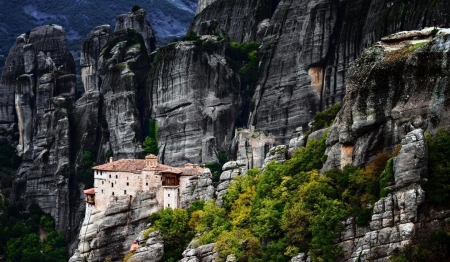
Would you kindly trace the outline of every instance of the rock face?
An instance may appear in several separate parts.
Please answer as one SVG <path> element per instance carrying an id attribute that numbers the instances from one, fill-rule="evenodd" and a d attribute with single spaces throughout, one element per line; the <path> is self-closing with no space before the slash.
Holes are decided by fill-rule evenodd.
<path id="1" fill-rule="evenodd" d="M 20 137 L 16 152 L 23 155 L 23 162 L 16 175 L 11 196 L 11 202 L 17 202 L 22 201 L 26 206 L 32 203 L 38 204 L 44 212 L 51 214 L 55 221 L 56 229 L 70 238 L 76 228 L 75 214 L 73 212 L 76 208 L 77 189 L 69 186 L 69 175 L 71 150 L 69 113 L 72 107 L 75 93 L 75 66 L 72 56 L 66 47 L 65 38 L 65 31 L 58 25 L 48 25 L 36 28 L 18 37 L 16 42 L 9 55 L 4 72 L 0 81 L 1 99 L 7 99 L 0 103 L 1 110 L 0 123 L 7 130 L 14 131 L 16 127 Z M 69 201 L 69 196 L 73 197 L 74 202 Z"/>
<path id="2" fill-rule="evenodd" d="M 345 102 L 341 111 L 338 115 L 335 123 L 330 129 L 327 141 L 327 149 L 328 159 L 324 166 L 324 170 L 349 164 L 357 166 L 365 165 L 379 151 L 390 151 L 398 144 L 403 136 L 413 129 L 420 128 L 432 133 L 441 128 L 448 128 L 450 124 L 449 116 L 445 108 L 449 98 L 446 94 L 448 84 L 448 53 L 450 49 L 450 40 L 449 35 L 443 35 L 432 40 L 420 48 L 417 47 L 430 40 L 407 40 L 395 43 L 381 43 L 366 50 L 362 56 L 356 60 L 349 72 L 347 80 L 347 93 Z M 403 53 L 406 49 L 411 51 Z"/>
<path id="3" fill-rule="evenodd" d="M 181 199 L 181 208 L 187 208 L 194 202 L 200 200 L 206 201 L 210 199 L 214 198 L 215 191 L 212 180 L 212 175 L 210 170 L 207 168 L 203 171 L 201 176 L 194 176 L 189 178 L 189 182 L 186 186 L 182 194 Z"/>
<path id="4" fill-rule="evenodd" d="M 106 258 L 111 258 L 113 261 L 122 259 L 124 255 L 128 253 L 132 243 L 136 238 L 136 234 L 144 230 L 149 216 L 153 213 L 159 210 L 155 192 L 149 191 L 147 192 L 142 192 L 132 199 L 126 196 L 122 197 L 115 197 L 115 202 L 102 212 L 96 211 L 93 205 L 88 205 L 86 209 L 86 214 L 80 232 L 78 249 L 82 256 L 86 256 L 89 261 L 102 261 Z M 140 250 L 143 252 L 137 257 L 142 257 L 147 256 L 148 251 L 158 257 L 160 252 L 145 250 Z M 159 244 L 156 248 L 161 249 Z"/>
<path id="5" fill-rule="evenodd" d="M 198 14 L 209 5 L 217 0 L 199 0 L 197 6 L 196 10 L 196 14 Z"/>
<path id="6" fill-rule="evenodd" d="M 218 257 L 218 254 L 214 252 L 214 243 L 210 243 L 212 244 L 209 244 L 193 248 L 188 247 L 183 253 L 183 259 L 180 260 L 180 262 L 211 262 L 215 261 L 215 258 Z"/>
<path id="7" fill-rule="evenodd" d="M 395 192 L 376 202 L 374 206 L 372 219 L 369 227 L 358 227 L 351 218 L 345 224 L 345 230 L 341 233 L 339 246 L 344 250 L 344 258 L 340 261 L 388 261 L 389 257 L 397 250 L 412 242 L 415 236 L 417 228 L 422 227 L 418 211 L 421 204 L 425 202 L 425 193 L 420 184 L 426 173 L 428 151 L 424 139 L 423 130 L 417 129 L 407 134 L 406 138 L 402 142 L 402 148 L 399 153 L 394 159 L 395 185 L 396 189 Z"/>
<path id="8" fill-rule="evenodd" d="M 262 167 L 264 163 L 264 158 L 269 151 L 269 148 L 272 148 L 274 143 L 275 138 L 273 136 L 267 135 L 263 132 L 254 129 L 254 127 L 250 129 L 245 129 L 237 130 L 235 137 L 233 140 L 232 153 L 234 153 L 233 158 L 241 162 L 247 163 L 246 167 L 248 169 L 256 167 Z"/>
<path id="9" fill-rule="evenodd" d="M 159 262 L 163 261 L 164 249 L 164 241 L 161 235 L 160 231 L 154 231 L 149 234 L 148 238 L 143 238 L 143 232 L 141 232 L 137 240 L 138 244 L 143 246 L 138 248 L 133 256 L 132 256 L 127 260 L 131 262 L 150 261 L 155 262 Z"/>
<path id="10" fill-rule="evenodd" d="M 439 12 L 438 6 L 447 12 L 450 8 L 448 2 L 438 1 L 437 5 L 427 8 L 427 3 L 420 1 L 414 1 L 416 6 L 409 5 L 405 10 L 411 14 L 402 20 L 399 14 L 404 7 L 400 2 L 389 4 L 387 8 L 385 2 L 377 0 L 367 1 L 356 0 L 339 2 L 326 0 L 313 2 L 304 0 L 298 1 L 283 0 L 279 3 L 275 12 L 271 18 L 260 49 L 261 61 L 254 99 L 256 105 L 256 109 L 250 118 L 249 124 L 275 135 L 277 144 L 286 144 L 297 127 L 305 127 L 316 111 L 321 110 L 334 103 L 341 103 L 345 93 L 345 79 L 349 65 L 362 51 L 364 47 L 372 44 L 384 35 L 401 30 L 414 29 L 432 24 L 432 18 L 446 20 Z"/>
<path id="11" fill-rule="evenodd" d="M 227 193 L 227 190 L 233 179 L 237 176 L 239 176 L 247 173 L 247 169 L 246 167 L 247 163 L 242 161 L 231 161 L 226 163 L 225 163 L 223 167 L 222 168 L 223 171 L 220 177 L 220 182 L 216 189 L 216 194 L 217 196 L 216 201 L 217 205 L 221 207 L 223 205 L 223 201 L 222 199 L 223 195 Z"/>
<path id="12" fill-rule="evenodd" d="M 197 33 L 198 35 L 209 34 L 208 28 L 212 22 L 216 23 L 220 29 L 231 41 L 242 42 L 256 41 L 261 42 L 265 32 L 258 32 L 260 27 L 259 26 L 262 21 L 270 18 L 276 7 L 278 1 L 266 0 L 246 0 L 242 1 L 238 0 L 214 0 L 216 1 L 207 0 L 205 1 L 200 1 L 196 11 L 203 9 L 205 5 L 209 5 L 208 8 L 204 9 L 201 14 L 196 16 L 191 24 L 189 30 Z"/>
<path id="13" fill-rule="evenodd" d="M 174 43 L 159 50 L 156 56 L 149 78 L 148 88 L 152 91 L 147 97 L 151 108 L 150 116 L 158 123 L 160 149 L 159 156 L 161 162 L 176 166 L 180 166 L 187 162 L 200 163 L 218 159 L 214 154 L 205 157 L 203 152 L 212 152 L 229 151 L 233 137 L 234 123 L 241 109 L 240 83 L 236 75 L 228 66 L 224 57 L 222 43 L 216 42 L 215 37 L 202 37 L 211 49 L 207 50 L 195 45 L 190 41 Z"/>
<path id="14" fill-rule="evenodd" d="M 115 31 L 118 31 L 126 29 L 133 29 L 144 38 L 145 46 L 149 56 L 157 47 L 156 43 L 156 39 L 154 35 L 154 31 L 149 23 L 146 19 L 147 15 L 145 9 L 139 9 L 139 10 L 118 16 L 116 22 L 116 26 Z"/>
<path id="15" fill-rule="evenodd" d="M 278 146 L 271 148 L 267 154 L 265 159 L 264 160 L 264 164 L 262 167 L 263 170 L 271 161 L 274 161 L 278 163 L 284 163 L 286 160 L 288 156 L 288 150 L 286 145 L 278 145 Z"/>
<path id="16" fill-rule="evenodd" d="M 109 26 L 99 26 L 93 29 L 83 43 L 80 63 L 85 92 L 81 98 L 76 101 L 74 117 L 76 127 L 75 132 L 76 140 L 80 142 L 76 144 L 76 164 L 80 163 L 85 151 L 93 152 L 97 157 L 97 163 L 105 162 L 105 156 L 108 152 L 112 153 L 115 159 L 126 158 L 138 158 L 144 155 L 141 144 L 143 140 L 141 114 L 138 105 L 143 105 L 141 92 L 144 88 L 150 66 L 148 55 L 157 48 L 153 31 L 145 18 L 145 10 L 141 10 L 118 16 L 115 32 L 111 32 Z"/>

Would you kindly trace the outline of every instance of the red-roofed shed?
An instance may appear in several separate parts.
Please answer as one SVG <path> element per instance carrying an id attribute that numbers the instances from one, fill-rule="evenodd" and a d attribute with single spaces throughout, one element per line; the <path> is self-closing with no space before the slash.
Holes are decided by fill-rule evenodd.
<path id="1" fill-rule="evenodd" d="M 86 197 L 86 202 L 91 204 L 95 204 L 95 188 L 91 188 L 83 191 L 85 193 Z"/>

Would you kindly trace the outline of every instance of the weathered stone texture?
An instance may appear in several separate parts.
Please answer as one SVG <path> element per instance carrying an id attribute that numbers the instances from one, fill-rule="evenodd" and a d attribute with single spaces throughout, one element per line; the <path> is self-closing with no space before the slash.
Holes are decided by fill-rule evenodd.
<path id="1" fill-rule="evenodd" d="M 262 167 L 263 170 L 271 161 L 273 161 L 277 163 L 283 163 L 287 160 L 288 154 L 288 150 L 286 145 L 278 145 L 278 146 L 271 148 L 267 154 L 265 159 L 264 160 L 264 164 Z"/>
<path id="2" fill-rule="evenodd" d="M 236 159 L 238 161 L 247 163 L 247 169 L 258 167 L 262 167 L 264 164 L 265 156 L 269 153 L 269 149 L 273 147 L 275 139 L 273 136 L 267 135 L 263 132 L 254 129 L 254 127 L 250 129 L 245 129 L 237 130 L 233 142 L 231 152 L 234 154 L 232 159 Z"/>
<path id="3" fill-rule="evenodd" d="M 388 261 L 389 257 L 397 250 L 412 242 L 415 239 L 416 229 L 422 226 L 418 213 L 420 205 L 425 202 L 425 193 L 421 187 L 417 182 L 421 181 L 426 172 L 427 160 L 427 149 L 424 141 L 423 130 L 418 129 L 408 133 L 406 137 L 402 142 L 403 147 L 394 161 L 399 165 L 399 163 L 406 163 L 411 157 L 412 147 L 421 153 L 416 156 L 417 161 L 421 163 L 420 172 L 417 172 L 418 165 L 402 166 L 401 171 L 399 168 L 395 169 L 395 180 L 399 181 L 406 173 L 410 174 L 408 181 L 403 178 L 402 183 L 397 184 L 396 190 L 392 193 L 376 202 L 373 209 L 373 213 L 370 226 L 366 227 L 357 226 L 353 218 L 348 219 L 344 224 L 345 228 L 340 235 L 338 246 L 342 248 L 344 252 L 344 256 L 338 261 Z"/>
<path id="4" fill-rule="evenodd" d="M 399 2 L 387 3 L 378 0 L 366 1 L 353 0 L 349 1 L 294 1 L 286 0 L 280 2 L 270 21 L 260 50 L 261 62 L 254 99 L 257 109 L 251 114 L 249 124 L 275 135 L 277 144 L 286 144 L 297 127 L 305 127 L 316 111 L 321 110 L 334 103 L 341 103 L 345 94 L 347 72 L 350 64 L 363 50 L 363 48 L 374 43 L 384 35 L 402 30 L 413 29 L 431 25 L 434 18 L 440 23 L 448 23 L 448 19 L 439 10 L 448 15 L 450 6 L 447 1 L 438 1 L 432 5 L 422 1 L 412 1 L 415 3 L 407 6 Z M 409 14 L 403 18 L 400 14 Z"/>
<path id="5" fill-rule="evenodd" d="M 183 253 L 183 259 L 180 260 L 180 262 L 213 262 L 218 257 L 218 253 L 214 252 L 214 243 L 204 245 L 196 247 L 192 247 L 192 241 L 191 243 L 188 247 Z"/>
<path id="6" fill-rule="evenodd" d="M 336 167 L 342 167 L 344 163 L 361 166 L 369 162 L 379 151 L 392 151 L 400 142 L 401 138 L 414 129 L 419 128 L 432 133 L 441 128 L 448 128 L 450 124 L 450 119 L 445 106 L 448 102 L 446 91 L 449 85 L 448 68 L 448 53 L 450 49 L 450 39 L 447 34 L 432 40 L 427 44 L 413 52 L 407 53 L 404 58 L 397 57 L 398 52 L 402 52 L 407 45 L 430 40 L 406 40 L 396 43 L 381 43 L 366 50 L 362 56 L 357 59 L 349 71 L 347 82 L 347 94 L 343 108 L 338 115 L 334 124 L 330 129 L 327 141 L 327 149 L 328 159 L 324 166 L 324 170 Z M 411 158 L 415 154 L 421 155 L 422 153 L 411 148 Z M 413 159 L 406 160 L 411 164 L 422 165 Z M 408 165 L 405 161 L 404 167 L 398 166 L 400 170 Z"/>
<path id="7" fill-rule="evenodd" d="M 65 31 L 59 25 L 46 25 L 34 29 L 18 37 L 16 42 L 9 55 L 0 84 L 0 99 L 6 99 L 0 102 L 0 124 L 8 130 L 13 131 L 17 128 L 19 135 L 19 142 L 17 146 L 17 152 L 23 156 L 23 162 L 16 175 L 10 200 L 15 203 L 21 201 L 27 206 L 32 203 L 38 204 L 44 212 L 51 214 L 55 221 L 56 229 L 70 238 L 76 233 L 77 225 L 75 211 L 79 208 L 75 205 L 78 192 L 78 188 L 70 188 L 69 183 L 70 155 L 70 128 L 69 113 L 71 109 L 75 93 L 75 64 L 71 55 L 66 46 L 65 37 Z M 69 194 L 73 197 L 74 201 L 70 203 Z"/>
<path id="8" fill-rule="evenodd" d="M 215 189 L 213 185 L 211 171 L 207 168 L 203 171 L 201 176 L 192 176 L 189 181 L 181 195 L 181 208 L 188 208 L 193 202 L 201 200 L 206 201 L 214 198 Z"/>
<path id="9" fill-rule="evenodd" d="M 223 195 L 225 195 L 229 186 L 235 177 L 246 174 L 247 172 L 247 163 L 243 161 L 232 161 L 225 163 L 223 167 L 222 168 L 223 171 L 220 177 L 220 182 L 216 189 L 216 196 L 217 194 L 216 202 L 218 206 L 222 206 L 223 204 Z"/>
<path id="10" fill-rule="evenodd" d="M 144 246 L 138 248 L 134 254 L 127 260 L 131 262 L 150 261 L 155 262 L 159 262 L 163 261 L 164 249 L 164 241 L 161 235 L 160 231 L 155 231 L 149 234 L 148 238 L 144 238 L 141 232 L 137 240 L 139 244 Z"/>
<path id="11" fill-rule="evenodd" d="M 139 9 L 139 10 L 118 16 L 116 20 L 116 24 L 115 31 L 127 29 L 134 29 L 138 33 L 143 36 L 146 49 L 149 56 L 157 47 L 153 29 L 149 23 L 146 18 L 147 17 L 145 9 Z"/>
<path id="12" fill-rule="evenodd" d="M 208 1 L 200 1 L 197 10 L 205 4 L 201 2 L 208 2 L 208 7 L 202 10 L 201 14 L 197 15 L 191 23 L 189 30 L 195 32 L 199 35 L 210 34 L 209 29 L 212 23 L 217 24 L 220 29 L 231 41 L 242 42 L 256 41 L 261 42 L 264 34 L 260 32 L 258 35 L 259 24 L 264 20 L 270 18 L 276 7 L 276 1 L 266 0 L 220 0 Z"/>
<path id="13" fill-rule="evenodd" d="M 151 92 L 146 96 L 151 106 L 151 118 L 156 120 L 159 128 L 160 162 L 176 166 L 187 162 L 196 163 L 206 162 L 202 158 L 204 152 L 212 152 L 229 151 L 233 137 L 234 122 L 240 112 L 241 105 L 240 90 L 240 83 L 236 75 L 228 66 L 224 57 L 222 43 L 217 43 L 214 37 L 204 38 L 216 50 L 204 51 L 201 47 L 197 47 L 190 41 L 174 43 L 158 51 L 149 78 L 148 88 Z M 215 137 L 215 143 L 203 143 L 203 139 Z M 215 144 L 217 148 L 210 148 Z M 210 156 L 206 160 L 216 157 Z"/>
<path id="14" fill-rule="evenodd" d="M 136 197 L 130 198 L 126 196 L 122 197 L 114 197 L 114 202 L 104 211 L 97 211 L 92 204 L 87 206 L 86 213 L 79 236 L 79 241 L 78 249 L 82 256 L 87 256 L 89 262 L 102 261 L 107 257 L 113 259 L 113 261 L 122 259 L 124 255 L 128 253 L 132 243 L 136 239 L 136 235 L 144 229 L 148 218 L 151 214 L 159 210 L 155 192 L 149 191 L 139 193 Z M 155 246 L 156 251 L 151 251 L 149 246 L 147 250 L 141 250 L 139 257 L 144 258 L 153 254 L 155 258 L 161 256 L 162 248 L 159 245 Z M 146 239 L 138 239 L 140 244 L 145 243 Z"/>

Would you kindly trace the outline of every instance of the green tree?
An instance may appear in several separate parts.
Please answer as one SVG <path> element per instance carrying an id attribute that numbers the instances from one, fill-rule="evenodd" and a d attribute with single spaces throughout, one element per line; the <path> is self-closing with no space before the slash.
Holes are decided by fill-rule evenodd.
<path id="1" fill-rule="evenodd" d="M 341 108 L 341 104 L 334 104 L 322 112 L 317 112 L 314 117 L 313 120 L 314 120 L 313 125 L 315 130 L 319 130 L 328 127 L 332 125 L 335 118 Z"/>
<path id="2" fill-rule="evenodd" d="M 166 208 L 154 214 L 150 217 L 150 220 L 153 224 L 153 229 L 160 231 L 164 240 L 164 261 L 167 261 L 171 259 L 177 260 L 181 259 L 181 255 L 183 251 L 194 235 L 194 233 L 189 226 L 189 215 L 187 210 L 183 209 L 178 209 Z"/>
<path id="3" fill-rule="evenodd" d="M 434 136 L 428 135 L 426 137 L 428 148 L 428 165 L 429 179 L 425 186 L 425 191 L 428 195 L 429 201 L 439 205 L 446 205 L 450 196 L 450 158 L 448 157 L 450 154 L 450 130 L 439 129 Z"/>
<path id="4" fill-rule="evenodd" d="M 147 154 L 151 154 L 158 155 L 159 151 L 158 142 L 158 127 L 157 122 L 151 119 L 147 119 L 145 126 L 146 133 L 147 135 L 144 140 L 143 144 L 143 148 L 144 150 Z"/>

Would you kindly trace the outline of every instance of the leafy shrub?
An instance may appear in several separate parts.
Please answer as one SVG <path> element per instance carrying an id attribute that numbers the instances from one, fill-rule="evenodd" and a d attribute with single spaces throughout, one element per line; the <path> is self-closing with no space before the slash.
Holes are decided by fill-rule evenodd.
<path id="1" fill-rule="evenodd" d="M 314 122 L 313 121 L 314 128 L 315 130 L 319 130 L 328 127 L 332 125 L 336 117 L 342 106 L 339 104 L 334 104 L 322 112 L 317 112 L 313 118 Z"/>
<path id="2" fill-rule="evenodd" d="M 181 39 L 184 41 L 195 41 L 200 39 L 200 37 L 196 35 L 198 34 L 194 33 L 196 32 L 190 31 Z"/>
<path id="3" fill-rule="evenodd" d="M 259 60 L 258 55 L 258 49 L 260 44 L 257 42 L 248 42 L 240 43 L 232 42 L 227 46 L 226 53 L 226 59 L 232 69 L 237 72 L 240 77 L 242 85 L 250 85 L 256 80 Z"/>
<path id="4" fill-rule="evenodd" d="M 143 147 L 144 151 L 148 154 L 151 154 L 158 155 L 159 151 L 158 142 L 158 127 L 157 122 L 151 119 L 147 119 L 145 125 L 146 134 L 147 134 L 143 143 Z"/>
<path id="5" fill-rule="evenodd" d="M 137 33 L 134 29 L 125 29 L 127 33 L 127 37 L 125 40 L 120 37 L 117 37 L 113 39 L 106 43 L 101 52 L 101 55 L 107 59 L 111 58 L 112 54 L 111 53 L 112 48 L 113 48 L 118 44 L 121 42 L 124 42 L 124 48 L 129 47 L 133 45 L 138 44 L 143 48 L 145 48 L 145 45 L 144 40 L 141 34 Z"/>
<path id="6" fill-rule="evenodd" d="M 393 158 L 392 158 L 388 160 L 386 166 L 384 170 L 380 176 L 380 197 L 385 197 L 391 192 L 386 189 L 386 188 L 388 185 L 393 183 L 395 179 L 394 175 L 393 164 Z"/>
<path id="7" fill-rule="evenodd" d="M 131 11 L 134 12 L 138 11 L 139 10 L 143 8 L 139 7 L 141 6 L 135 5 L 133 6 Z"/>
<path id="8" fill-rule="evenodd" d="M 135 254 L 133 253 L 129 253 L 125 255 L 122 261 L 125 262 L 126 262 Z"/>
<path id="9" fill-rule="evenodd" d="M 433 232 L 427 240 L 419 244 L 412 244 L 408 245 L 401 250 L 396 253 L 390 258 L 389 262 L 422 262 L 445 261 L 450 261 L 450 235 L 448 230 L 444 231 Z"/>
<path id="10" fill-rule="evenodd" d="M 77 181 L 83 183 L 85 186 L 85 188 L 92 188 L 94 184 L 94 180 L 92 172 L 92 167 L 96 165 L 96 162 L 94 162 L 95 157 L 94 156 L 90 151 L 84 151 L 83 157 L 75 174 Z"/>
<path id="11" fill-rule="evenodd" d="M 5 254 L 8 261 L 41 261 L 45 262 L 56 261 L 67 261 L 66 252 L 66 243 L 63 235 L 55 231 L 53 219 L 48 215 L 43 213 L 36 205 L 31 205 L 28 213 L 23 211 L 20 219 L 11 216 L 14 212 L 7 212 L 10 214 L 2 214 L 0 234 L 0 242 L 6 243 L 6 245 L 1 245 L 0 252 Z M 44 229 L 45 239 L 42 241 L 38 235 L 39 228 Z M 8 217 L 8 221 L 3 220 L 5 216 Z"/>
<path id="12" fill-rule="evenodd" d="M 450 155 L 450 130 L 441 129 L 437 131 L 434 137 L 427 135 L 426 139 L 428 147 L 428 167 L 429 179 L 425 186 L 425 191 L 428 195 L 428 200 L 433 203 L 440 205 L 447 204 L 450 196 L 450 160 L 448 156 Z"/>
<path id="13" fill-rule="evenodd" d="M 178 209 L 166 208 L 151 215 L 150 218 L 150 222 L 154 225 L 151 227 L 155 230 L 159 230 L 164 240 L 164 261 L 173 260 L 177 260 L 181 259 L 181 255 L 183 251 L 194 235 L 193 230 L 189 226 L 189 216 L 188 211 L 183 209 Z"/>

